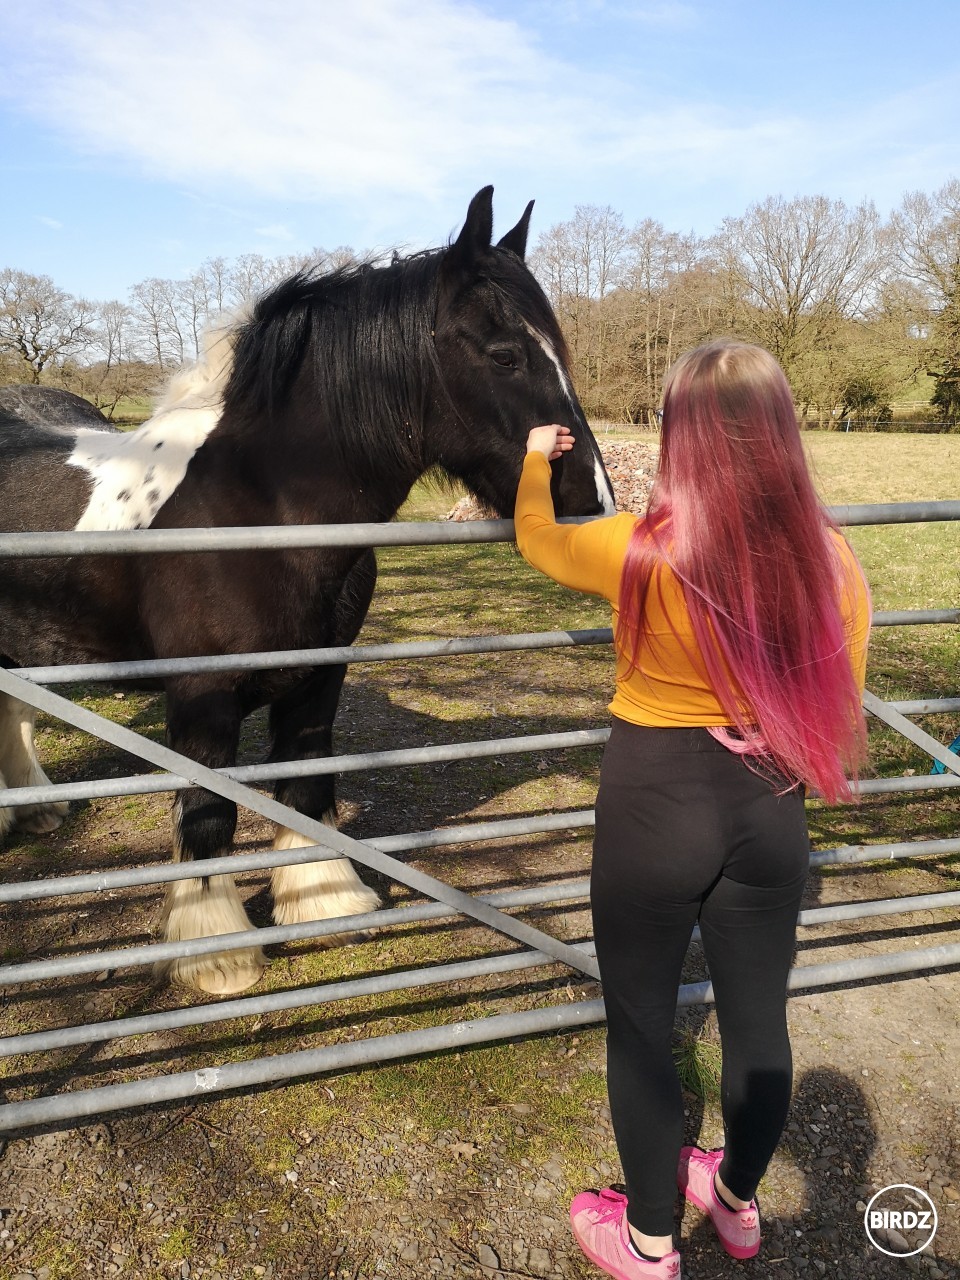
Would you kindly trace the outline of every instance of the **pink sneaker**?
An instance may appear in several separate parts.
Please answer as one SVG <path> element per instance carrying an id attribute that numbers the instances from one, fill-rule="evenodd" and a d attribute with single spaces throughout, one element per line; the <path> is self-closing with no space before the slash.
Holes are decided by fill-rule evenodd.
<path id="1" fill-rule="evenodd" d="M 718 1197 L 715 1185 L 715 1176 L 724 1155 L 723 1148 L 705 1152 L 695 1146 L 682 1147 L 678 1171 L 678 1185 L 686 1199 L 708 1214 L 727 1253 L 738 1259 L 747 1259 L 757 1255 L 760 1245 L 759 1211 L 755 1200 L 743 1211 L 735 1212 L 726 1207 Z"/>
<path id="2" fill-rule="evenodd" d="M 610 1188 L 597 1192 L 586 1191 L 576 1196 L 569 1207 L 573 1233 L 583 1253 L 599 1267 L 617 1280 L 681 1280 L 679 1252 L 673 1251 L 656 1262 L 649 1262 L 634 1255 L 628 1244 L 628 1228 L 626 1216 L 627 1197 Z"/>

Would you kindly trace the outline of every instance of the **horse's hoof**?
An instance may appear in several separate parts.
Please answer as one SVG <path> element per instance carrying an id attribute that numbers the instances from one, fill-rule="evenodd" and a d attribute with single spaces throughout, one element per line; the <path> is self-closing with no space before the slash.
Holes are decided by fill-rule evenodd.
<path id="1" fill-rule="evenodd" d="M 58 803 L 33 807 L 25 807 L 15 812 L 15 824 L 19 830 L 32 834 L 45 834 L 56 830 L 63 822 L 69 810 L 67 803 L 59 802 Z"/>
<path id="2" fill-rule="evenodd" d="M 220 997 L 232 996 L 247 990 L 256 985 L 260 980 L 265 970 L 265 966 L 252 964 L 241 968 L 231 968 L 198 975 L 196 982 L 196 988 L 209 994 Z"/>
<path id="3" fill-rule="evenodd" d="M 198 957 L 190 957 L 177 961 L 162 963 L 157 966 L 157 976 L 181 987 L 222 998 L 235 995 L 247 990 L 258 983 L 266 968 L 266 960 L 261 949 L 257 948 L 252 950 Z"/>

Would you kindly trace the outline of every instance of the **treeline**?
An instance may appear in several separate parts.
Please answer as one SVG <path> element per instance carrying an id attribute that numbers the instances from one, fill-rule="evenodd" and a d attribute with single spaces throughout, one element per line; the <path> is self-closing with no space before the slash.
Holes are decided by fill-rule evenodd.
<path id="1" fill-rule="evenodd" d="M 209 259 L 184 280 L 149 278 L 130 288 L 127 301 L 93 302 L 73 296 L 56 286 L 51 277 L 8 268 L 0 271 L 0 383 L 47 383 L 84 395 L 111 417 L 121 402 L 151 394 L 169 372 L 199 355 L 203 330 L 215 317 L 236 308 L 301 268 L 333 268 L 355 261 L 353 250 L 342 246 L 332 251 L 316 249 L 307 254 L 272 257 L 249 253 L 231 261 L 221 258 Z"/>
<path id="2" fill-rule="evenodd" d="M 529 259 L 559 315 L 570 349 L 578 392 L 589 417 L 654 424 L 665 371 L 680 352 L 712 337 L 733 335 L 762 343 L 780 360 L 790 380 L 800 413 L 824 426 L 889 419 L 897 401 L 923 402 L 912 415 L 947 425 L 960 423 L 960 179 L 933 193 L 911 192 L 885 222 L 870 202 L 853 207 L 819 196 L 768 199 L 729 219 L 710 237 L 684 236 L 649 218 L 631 227 L 610 207 L 584 206 L 540 236 Z M 357 259 L 350 248 L 299 256 L 210 259 L 184 281 L 150 279 L 132 287 L 127 302 L 92 303 L 69 296 L 48 278 L 8 269 L 0 273 L 0 381 L 50 381 L 86 395 L 110 414 L 124 397 L 141 395 L 156 385 L 164 373 L 197 354 L 201 331 L 208 320 L 304 266 L 336 266 Z"/>
<path id="3" fill-rule="evenodd" d="M 824 197 L 770 198 L 749 208 L 742 216 L 726 218 L 714 235 L 704 238 L 680 234 L 648 219 L 630 227 L 611 207 L 581 206 L 569 221 L 554 226 L 540 238 L 531 261 L 559 315 L 571 349 L 577 387 L 588 417 L 653 424 L 666 369 L 681 352 L 713 337 L 732 335 L 761 343 L 777 357 L 789 377 L 800 412 L 823 425 L 888 418 L 897 399 L 927 400 L 931 375 L 934 394 L 924 416 L 947 423 L 960 420 L 960 181 L 954 180 L 933 194 L 911 193 L 885 223 L 869 202 L 853 208 Z"/>

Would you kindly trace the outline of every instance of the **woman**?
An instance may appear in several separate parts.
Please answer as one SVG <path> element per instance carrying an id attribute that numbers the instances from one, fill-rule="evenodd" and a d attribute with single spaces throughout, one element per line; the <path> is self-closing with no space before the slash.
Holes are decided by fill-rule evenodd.
<path id="1" fill-rule="evenodd" d="M 608 1091 L 627 1194 L 583 1192 L 570 1205 L 573 1231 L 586 1256 L 620 1280 L 680 1277 L 672 1238 L 676 1188 L 709 1215 L 727 1252 L 741 1259 L 757 1254 L 760 1237 L 755 1191 L 783 1131 L 793 1079 L 786 1019 L 786 986 L 809 855 L 803 788 L 813 786 L 829 801 L 851 795 L 847 776 L 863 759 L 865 733 L 860 707 L 870 618 L 869 595 L 859 564 L 818 501 L 806 464 L 789 386 L 775 359 L 759 347 L 722 340 L 692 351 L 677 362 L 666 378 L 659 470 L 646 518 L 625 514 L 579 526 L 556 524 L 550 496 L 550 462 L 575 444 L 567 428 L 547 425 L 531 431 L 516 506 L 517 543 L 526 560 L 566 586 L 604 596 L 613 606 L 617 660 L 612 732 L 602 760 L 590 898 L 608 1023 Z M 678 987 L 692 928 L 698 921 L 713 986 L 723 1050 L 722 1093 L 725 1151 L 681 1147 L 684 1104 L 670 1048 Z"/>

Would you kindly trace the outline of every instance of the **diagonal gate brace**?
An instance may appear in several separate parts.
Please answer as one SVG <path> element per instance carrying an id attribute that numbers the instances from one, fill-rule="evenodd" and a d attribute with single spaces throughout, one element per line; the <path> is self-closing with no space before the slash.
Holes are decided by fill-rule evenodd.
<path id="1" fill-rule="evenodd" d="M 396 881 L 463 914 L 598 981 L 600 972 L 596 959 L 579 948 L 555 938 L 435 878 L 402 863 L 370 845 L 357 841 L 283 804 L 89 710 L 49 690 L 30 683 L 0 667 L 0 690 L 189 782 L 235 802 L 312 840 L 318 845 L 377 870 Z"/>
<path id="2" fill-rule="evenodd" d="M 945 767 L 949 772 L 960 776 L 960 756 L 918 727 L 894 708 L 866 689 L 862 696 L 863 707 L 876 717 L 903 735 Z"/>

